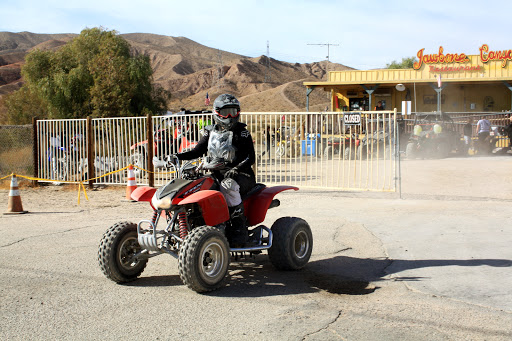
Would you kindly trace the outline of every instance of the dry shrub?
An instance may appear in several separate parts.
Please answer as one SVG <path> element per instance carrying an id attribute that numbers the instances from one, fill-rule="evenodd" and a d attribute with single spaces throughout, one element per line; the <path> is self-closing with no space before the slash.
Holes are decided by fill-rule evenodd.
<path id="1" fill-rule="evenodd" d="M 33 167 L 32 146 L 26 146 L 15 149 L 12 149 L 5 151 L 0 154 L 0 177 L 2 177 L 12 173 L 29 176 L 33 176 Z"/>

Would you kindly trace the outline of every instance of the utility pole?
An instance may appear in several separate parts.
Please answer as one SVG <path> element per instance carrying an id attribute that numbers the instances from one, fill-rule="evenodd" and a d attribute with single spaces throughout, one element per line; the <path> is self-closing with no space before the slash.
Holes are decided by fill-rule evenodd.
<path id="1" fill-rule="evenodd" d="M 217 80 L 217 84 L 219 87 L 223 86 L 224 82 L 223 81 L 223 69 L 222 60 L 221 51 L 222 50 L 218 49 L 218 59 Z"/>
<path id="2" fill-rule="evenodd" d="M 265 83 L 270 82 L 271 82 L 271 73 L 270 64 L 269 47 L 269 41 L 267 41 L 267 64 L 265 74 Z"/>

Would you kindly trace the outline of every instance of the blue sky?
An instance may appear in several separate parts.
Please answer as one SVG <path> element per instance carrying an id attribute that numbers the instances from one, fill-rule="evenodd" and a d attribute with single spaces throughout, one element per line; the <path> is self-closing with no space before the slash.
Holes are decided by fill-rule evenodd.
<path id="1" fill-rule="evenodd" d="M 270 56 L 281 61 L 308 63 L 327 59 L 327 47 L 307 44 L 339 44 L 329 48 L 329 60 L 359 69 L 381 68 L 391 61 L 413 56 L 423 47 L 427 54 L 436 53 L 441 45 L 446 53 L 478 54 L 478 48 L 486 42 L 492 51 L 512 49 L 512 41 L 509 34 L 512 9 L 512 0 L 498 0 L 485 2 L 470 0 L 463 1 L 431 0 L 427 1 L 371 0 L 362 1 L 328 0 L 248 0 L 225 1 L 181 0 L 147 0 L 141 1 L 123 0 L 80 0 L 0 0 L 0 31 L 15 32 L 29 31 L 35 33 L 78 33 L 86 27 L 102 27 L 122 33 L 151 33 L 169 36 L 183 36 L 207 46 L 251 57 L 267 54 L 267 40 L 270 45 Z"/>

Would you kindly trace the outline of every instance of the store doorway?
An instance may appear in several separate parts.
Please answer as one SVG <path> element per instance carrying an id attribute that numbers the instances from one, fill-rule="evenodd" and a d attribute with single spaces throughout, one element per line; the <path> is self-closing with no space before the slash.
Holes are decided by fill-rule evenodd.
<path id="1" fill-rule="evenodd" d="M 368 98 L 350 98 L 349 101 L 349 110 L 352 111 L 368 111 L 369 109 L 369 103 Z"/>

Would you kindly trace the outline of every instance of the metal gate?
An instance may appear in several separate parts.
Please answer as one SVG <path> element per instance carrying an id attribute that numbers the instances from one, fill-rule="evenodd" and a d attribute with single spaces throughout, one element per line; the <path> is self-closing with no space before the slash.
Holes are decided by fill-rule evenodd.
<path id="1" fill-rule="evenodd" d="M 322 113 L 242 113 L 242 120 L 246 123 L 254 141 L 256 156 L 255 170 L 257 181 L 272 185 L 287 184 L 303 187 L 351 190 L 396 191 L 397 160 L 395 151 L 397 138 L 396 131 L 396 111 L 376 111 L 372 112 Z M 175 177 L 174 169 L 169 162 L 169 155 L 192 148 L 202 136 L 204 127 L 212 122 L 211 114 L 192 114 L 121 118 L 62 120 L 37 120 L 38 178 L 65 181 L 87 181 L 93 177 L 96 184 L 125 184 L 125 171 L 117 172 L 130 164 L 135 165 L 136 180 L 140 186 L 152 182 L 156 186 L 164 184 Z"/>
<path id="2" fill-rule="evenodd" d="M 304 187 L 352 190 L 395 191 L 397 162 L 395 150 L 396 134 L 396 111 L 377 111 L 376 112 L 314 113 L 244 113 L 244 119 L 251 131 L 255 144 L 257 156 L 256 171 L 258 181 L 271 184 L 288 184 Z"/>

